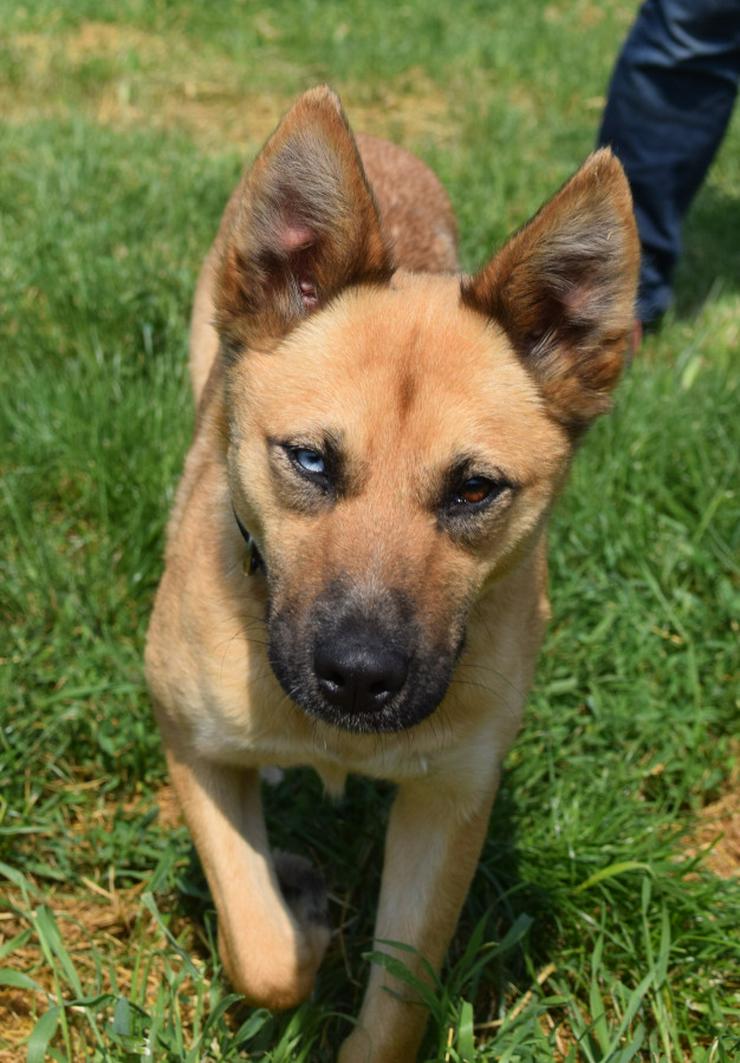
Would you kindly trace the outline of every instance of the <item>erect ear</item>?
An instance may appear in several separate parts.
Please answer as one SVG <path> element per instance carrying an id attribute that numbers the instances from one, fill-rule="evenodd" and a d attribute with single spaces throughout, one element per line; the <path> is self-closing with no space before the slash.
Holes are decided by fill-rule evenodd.
<path id="1" fill-rule="evenodd" d="M 624 353 L 634 328 L 634 307 L 639 259 L 639 245 L 628 184 L 619 162 L 607 148 L 592 154 L 560 191 L 529 221 L 477 275 L 462 282 L 463 303 L 495 319 L 506 331 L 523 363 L 534 376 L 552 414 L 575 434 L 609 406 L 609 395 L 620 375 Z"/>
<path id="2" fill-rule="evenodd" d="M 279 125 L 239 187 L 224 220 L 221 266 L 216 289 L 216 324 L 228 350 L 279 337 L 344 286 L 363 281 L 385 282 L 392 272 L 392 262 L 382 234 L 377 208 L 338 97 L 325 85 L 303 93 Z"/>

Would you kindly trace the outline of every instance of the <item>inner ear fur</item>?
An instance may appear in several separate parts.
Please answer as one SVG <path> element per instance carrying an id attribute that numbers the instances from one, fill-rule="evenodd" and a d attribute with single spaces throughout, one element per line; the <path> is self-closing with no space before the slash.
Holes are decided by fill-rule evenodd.
<path id="1" fill-rule="evenodd" d="M 524 365 L 534 376 L 551 413 L 573 433 L 583 430 L 595 416 L 608 408 L 610 394 L 618 379 L 634 325 L 634 310 L 639 260 L 639 246 L 629 187 L 620 163 L 607 148 L 592 154 L 560 191 L 473 277 L 462 280 L 462 302 L 491 318 L 504 328 Z"/>
<path id="2" fill-rule="evenodd" d="M 224 221 L 221 261 L 216 290 L 216 324 L 228 352 L 285 335 L 296 323 L 346 285 L 363 282 L 385 283 L 393 271 L 391 256 L 383 238 L 378 211 L 338 97 L 325 85 L 303 94 L 282 121 L 238 187 Z"/>

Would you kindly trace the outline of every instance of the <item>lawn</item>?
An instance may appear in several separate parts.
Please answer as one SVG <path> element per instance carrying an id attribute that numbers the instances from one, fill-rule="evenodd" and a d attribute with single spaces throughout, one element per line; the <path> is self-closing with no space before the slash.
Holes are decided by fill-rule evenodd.
<path id="1" fill-rule="evenodd" d="M 266 795 L 274 843 L 309 855 L 328 876 L 335 936 L 313 1000 L 282 1017 L 248 1009 L 220 978 L 212 904 L 170 790 L 142 676 L 144 633 L 162 563 L 163 529 L 193 422 L 186 368 L 187 323 L 195 276 L 234 180 L 297 92 L 324 79 L 339 89 L 355 127 L 391 137 L 423 156 L 443 179 L 458 212 L 465 268 L 478 264 L 572 172 L 593 145 L 611 65 L 637 5 L 616 0 L 410 1 L 318 0 L 199 4 L 188 0 L 0 1 L 0 441 L 0 1060 L 212 1060 L 329 1061 L 357 1009 L 367 970 L 388 788 L 353 779 L 338 810 L 309 773 L 290 774 Z M 675 310 L 646 343 L 620 387 L 613 412 L 591 431 L 556 515 L 551 539 L 553 618 L 521 736 L 510 755 L 484 855 L 435 997 L 424 1056 L 425 1061 L 730 1061 L 740 1050 L 740 920 L 736 668 L 738 628 L 738 354 L 740 338 L 740 113 L 688 221 Z"/>

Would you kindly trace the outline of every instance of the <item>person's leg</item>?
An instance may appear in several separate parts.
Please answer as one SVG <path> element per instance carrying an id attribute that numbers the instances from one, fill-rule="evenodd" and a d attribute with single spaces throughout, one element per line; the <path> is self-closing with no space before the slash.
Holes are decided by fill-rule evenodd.
<path id="1" fill-rule="evenodd" d="M 598 141 L 600 145 L 610 145 L 623 163 L 632 188 L 643 254 L 637 315 L 646 324 L 659 318 L 672 300 L 672 274 L 681 249 L 681 221 L 718 148 L 730 118 L 740 78 L 740 0 L 648 0 L 640 10 L 616 64 Z"/>

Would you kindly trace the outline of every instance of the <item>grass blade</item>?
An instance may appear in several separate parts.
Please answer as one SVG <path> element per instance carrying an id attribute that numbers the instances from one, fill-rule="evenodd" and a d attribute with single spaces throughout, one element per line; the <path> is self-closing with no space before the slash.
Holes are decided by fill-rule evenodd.
<path id="1" fill-rule="evenodd" d="M 473 1006 L 469 1001 L 463 1000 L 461 1004 L 456 1046 L 463 1063 L 471 1063 L 475 1058 L 474 1027 L 474 1019 Z"/>
<path id="2" fill-rule="evenodd" d="M 29 989 L 38 992 L 45 992 L 41 986 L 26 974 L 12 969 L 4 968 L 0 970 L 0 984 L 14 988 Z"/>
<path id="3" fill-rule="evenodd" d="M 43 1014 L 36 1023 L 28 1041 L 27 1052 L 27 1063 L 43 1063 L 47 1053 L 48 1047 L 57 1030 L 63 1009 L 59 1004 L 52 1007 Z"/>
<path id="4" fill-rule="evenodd" d="M 631 871 L 641 870 L 651 874 L 653 873 L 651 867 L 647 864 L 637 861 L 630 861 L 615 862 L 596 872 L 573 889 L 573 893 L 577 894 L 589 889 L 601 882 L 621 875 Z"/>
<path id="5" fill-rule="evenodd" d="M 363 954 L 363 959 L 382 967 L 400 982 L 415 990 L 432 1015 L 438 1020 L 440 1016 L 439 1001 L 432 988 L 411 971 L 407 965 L 397 957 L 375 950 Z"/>

